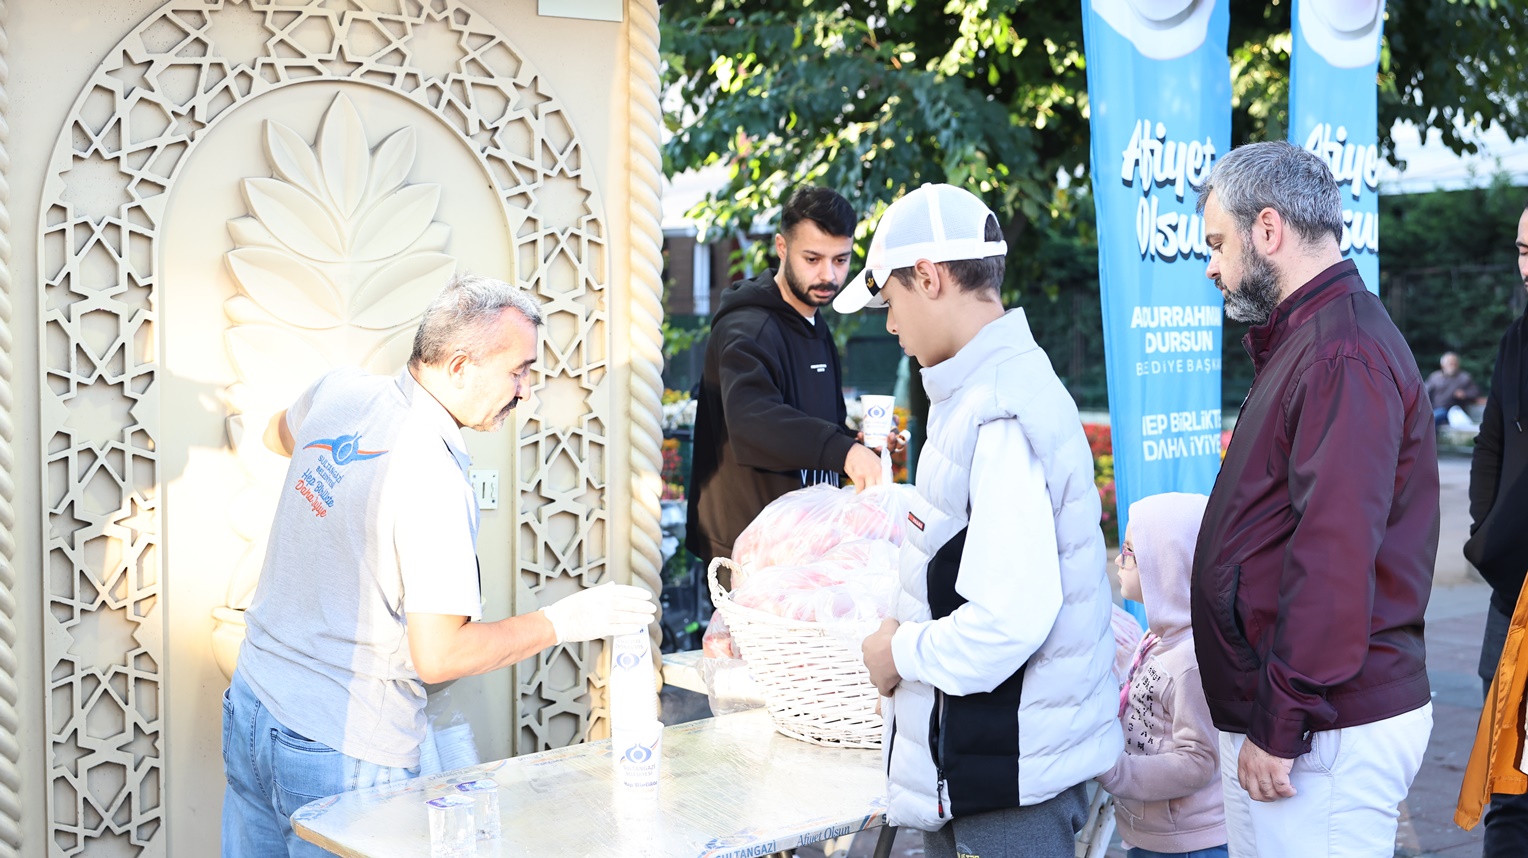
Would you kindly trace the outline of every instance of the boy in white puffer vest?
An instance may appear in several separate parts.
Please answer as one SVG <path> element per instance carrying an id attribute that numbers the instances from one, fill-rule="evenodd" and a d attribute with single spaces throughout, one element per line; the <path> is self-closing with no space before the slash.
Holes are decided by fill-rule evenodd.
<path id="1" fill-rule="evenodd" d="M 950 185 L 925 185 L 893 203 L 881 216 L 862 271 L 833 302 L 839 312 L 887 306 L 887 328 L 919 363 L 931 406 L 901 558 L 901 593 L 894 618 L 864 642 L 865 663 L 884 698 L 889 824 L 923 830 L 930 858 L 1025 856 L 1029 858 L 1069 858 L 1088 809 L 1084 783 L 1112 766 L 1124 743 L 1118 721 L 1110 595 L 1091 454 L 1074 404 L 1031 334 L 1022 309 L 1004 312 L 999 295 L 1007 249 L 994 215 L 976 196 Z"/>

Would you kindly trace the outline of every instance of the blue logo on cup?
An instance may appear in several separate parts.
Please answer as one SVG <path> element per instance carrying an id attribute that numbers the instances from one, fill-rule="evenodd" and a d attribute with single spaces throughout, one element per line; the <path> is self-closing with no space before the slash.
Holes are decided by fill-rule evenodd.
<path id="1" fill-rule="evenodd" d="M 881 418 L 887 416 L 888 412 L 884 406 L 879 405 L 869 406 L 866 412 L 866 416 L 872 418 Z"/>
<path id="2" fill-rule="evenodd" d="M 637 746 L 627 749 L 622 758 L 626 762 L 641 764 L 650 761 L 653 756 L 653 748 L 656 744 L 653 746 Z"/>
<path id="3" fill-rule="evenodd" d="M 622 669 L 633 669 L 640 663 L 641 659 L 639 655 L 627 652 L 619 654 L 615 656 L 615 662 L 616 666 Z"/>

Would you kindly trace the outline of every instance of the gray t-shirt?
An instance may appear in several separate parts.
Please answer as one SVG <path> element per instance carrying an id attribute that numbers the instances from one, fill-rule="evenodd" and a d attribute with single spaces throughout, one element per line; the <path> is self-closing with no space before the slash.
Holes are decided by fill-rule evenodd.
<path id="1" fill-rule="evenodd" d="M 325 374 L 288 409 L 287 422 L 296 446 L 269 537 L 261 578 L 246 617 L 248 628 L 237 668 L 264 705 L 287 728 L 350 755 L 379 765 L 410 768 L 417 765 L 425 727 L 425 689 L 412 664 L 406 633 L 406 612 L 481 617 L 481 598 L 475 551 L 478 510 L 467 476 L 469 459 L 460 430 L 447 411 L 405 371 L 392 378 L 348 369 Z"/>

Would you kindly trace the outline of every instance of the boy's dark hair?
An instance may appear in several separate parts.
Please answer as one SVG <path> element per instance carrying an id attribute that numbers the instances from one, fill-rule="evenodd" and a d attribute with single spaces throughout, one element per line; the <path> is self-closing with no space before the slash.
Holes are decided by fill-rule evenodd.
<path id="1" fill-rule="evenodd" d="M 811 185 L 804 185 L 797 188 L 785 202 L 780 215 L 780 233 L 788 238 L 792 229 L 803 220 L 810 220 L 822 231 L 834 237 L 852 237 L 857 223 L 855 212 L 846 199 L 832 189 Z"/>
<path id="2" fill-rule="evenodd" d="M 941 263 L 964 291 L 971 292 L 987 290 L 999 295 L 1006 270 L 1006 257 L 1000 255 L 977 259 L 957 260 Z M 1003 241 L 1004 237 L 995 216 L 989 215 L 984 230 L 983 241 Z M 905 267 L 892 270 L 892 276 L 904 286 L 912 286 L 914 267 Z"/>

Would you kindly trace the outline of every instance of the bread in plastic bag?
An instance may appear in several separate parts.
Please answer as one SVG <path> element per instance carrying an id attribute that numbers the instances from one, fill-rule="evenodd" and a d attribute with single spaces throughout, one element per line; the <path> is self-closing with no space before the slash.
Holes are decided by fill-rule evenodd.
<path id="1" fill-rule="evenodd" d="M 861 492 L 820 485 L 790 493 L 768 505 L 735 544 L 731 599 L 736 604 L 794 620 L 830 625 L 829 633 L 854 646 L 892 613 L 899 590 L 898 565 L 910 486 L 876 486 Z"/>
<path id="2" fill-rule="evenodd" d="M 875 486 L 862 492 L 822 484 L 788 493 L 769 504 L 740 535 L 734 545 L 732 559 L 738 568 L 732 575 L 732 587 L 741 587 L 756 570 L 772 567 L 796 567 L 810 564 L 844 543 L 859 539 L 883 540 L 899 547 L 902 541 L 902 523 L 907 507 L 904 492 L 912 491 L 911 487 L 899 485 Z"/>
<path id="3" fill-rule="evenodd" d="M 765 703 L 762 692 L 741 657 L 721 612 L 715 611 L 702 641 L 702 657 L 696 666 L 707 689 L 707 696 L 713 715 L 722 715 L 762 707 Z"/>

